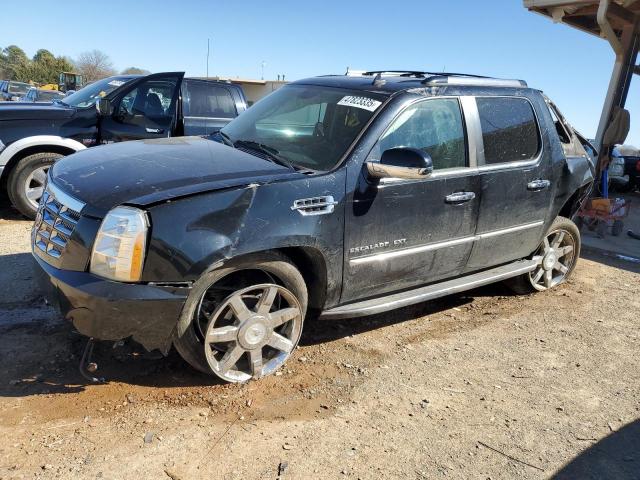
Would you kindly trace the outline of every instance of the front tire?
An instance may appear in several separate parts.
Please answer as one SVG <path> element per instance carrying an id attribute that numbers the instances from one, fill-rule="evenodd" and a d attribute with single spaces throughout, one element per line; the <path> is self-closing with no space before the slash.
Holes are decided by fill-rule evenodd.
<path id="1" fill-rule="evenodd" d="M 306 285 L 302 276 L 286 257 L 278 253 L 266 253 L 249 255 L 224 267 L 204 274 L 196 283 L 186 303 L 177 326 L 173 342 L 178 352 L 191 366 L 204 373 L 216 376 L 226 382 L 240 383 L 272 374 L 286 362 L 299 340 L 307 307 L 308 296 Z"/>
<path id="2" fill-rule="evenodd" d="M 543 241 L 531 257 L 537 261 L 537 266 L 533 271 L 507 281 L 507 285 L 515 292 L 519 294 L 528 294 L 553 288 L 565 282 L 572 274 L 580 254 L 581 240 L 579 229 L 570 219 L 558 216 L 545 235 Z"/>
<path id="3" fill-rule="evenodd" d="M 35 218 L 39 200 L 44 192 L 44 188 L 48 171 L 51 166 L 58 160 L 64 156 L 60 154 L 51 152 L 44 152 L 30 155 L 21 159 L 11 172 L 8 178 L 7 190 L 10 201 L 17 209 L 22 214 L 31 219 Z"/>

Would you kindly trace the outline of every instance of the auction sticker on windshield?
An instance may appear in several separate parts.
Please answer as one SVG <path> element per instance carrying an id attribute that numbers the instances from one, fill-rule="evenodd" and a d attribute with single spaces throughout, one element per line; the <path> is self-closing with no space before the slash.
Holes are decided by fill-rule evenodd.
<path id="1" fill-rule="evenodd" d="M 354 107 L 364 109 L 372 112 L 376 110 L 380 106 L 382 102 L 370 98 L 357 96 L 344 96 L 337 104 L 337 105 Z"/>

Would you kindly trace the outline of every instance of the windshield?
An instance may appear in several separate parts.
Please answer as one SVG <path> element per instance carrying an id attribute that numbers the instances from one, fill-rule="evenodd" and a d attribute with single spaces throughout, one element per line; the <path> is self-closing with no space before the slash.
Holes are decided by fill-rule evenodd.
<path id="1" fill-rule="evenodd" d="M 112 77 L 97 81 L 66 97 L 62 101 L 62 103 L 72 106 L 83 108 L 94 105 L 98 99 L 103 97 L 130 80 L 131 79 L 125 78 Z"/>
<path id="2" fill-rule="evenodd" d="M 9 82 L 8 92 L 14 94 L 19 94 L 23 95 L 27 93 L 28 89 L 31 87 L 29 84 L 16 82 Z"/>
<path id="3" fill-rule="evenodd" d="M 281 88 L 257 103 L 222 129 L 222 134 L 239 149 L 247 148 L 251 154 L 258 144 L 263 150 L 268 149 L 296 168 L 325 171 L 333 168 L 382 103 L 385 97 L 374 93 L 308 85 L 290 85 Z"/>
<path id="4" fill-rule="evenodd" d="M 62 93 L 55 91 L 40 91 L 38 96 L 38 100 L 41 101 L 45 102 L 50 101 L 56 99 L 62 99 L 64 95 Z"/>

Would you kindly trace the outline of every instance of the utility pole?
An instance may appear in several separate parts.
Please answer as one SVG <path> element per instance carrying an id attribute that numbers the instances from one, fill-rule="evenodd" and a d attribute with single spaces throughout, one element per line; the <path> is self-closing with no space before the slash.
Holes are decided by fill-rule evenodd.
<path id="1" fill-rule="evenodd" d="M 261 63 L 261 80 L 264 80 L 264 69 L 266 65 L 266 62 L 263 60 Z"/>
<path id="2" fill-rule="evenodd" d="M 210 40 L 208 37 L 207 42 L 207 47 L 206 66 L 206 76 L 208 79 L 209 75 L 209 63 L 210 45 Z"/>

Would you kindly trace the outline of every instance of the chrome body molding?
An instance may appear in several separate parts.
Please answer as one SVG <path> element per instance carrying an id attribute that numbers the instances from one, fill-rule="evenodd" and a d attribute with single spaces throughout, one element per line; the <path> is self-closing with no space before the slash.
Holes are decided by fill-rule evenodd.
<path id="1" fill-rule="evenodd" d="M 383 262 L 398 257 L 416 254 L 439 249 L 471 242 L 475 241 L 475 236 L 470 236 L 457 239 L 440 242 L 397 250 L 371 255 L 351 259 L 349 263 L 352 265 L 356 265 L 371 262 Z"/>
<path id="2" fill-rule="evenodd" d="M 481 239 L 493 237 L 501 235 L 508 234 L 520 231 L 539 227 L 544 224 L 544 220 L 540 220 L 533 222 L 519 225 L 511 227 L 488 232 L 483 233 L 475 235 L 477 240 Z"/>
<path id="3" fill-rule="evenodd" d="M 544 222 L 543 220 L 533 222 L 497 230 L 451 240 L 418 246 L 371 255 L 354 258 L 348 262 L 352 265 L 356 265 L 371 262 L 383 262 L 395 258 L 408 255 L 412 255 L 449 247 L 493 237 L 512 233 L 542 226 Z"/>

